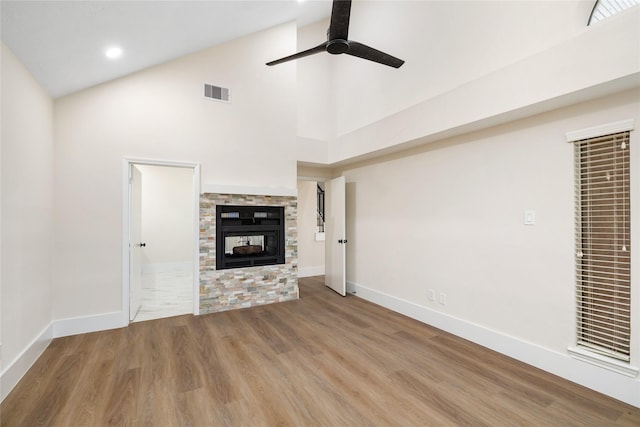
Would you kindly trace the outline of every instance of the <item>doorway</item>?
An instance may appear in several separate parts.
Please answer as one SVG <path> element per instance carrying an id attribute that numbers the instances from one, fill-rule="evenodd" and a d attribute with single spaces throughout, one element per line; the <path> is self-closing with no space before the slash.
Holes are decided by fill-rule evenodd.
<path id="1" fill-rule="evenodd" d="M 302 277 L 321 276 L 325 274 L 324 203 L 324 181 L 319 181 L 315 179 L 299 179 L 297 183 L 298 199 L 298 214 L 297 221 L 298 243 L 298 277 Z"/>
<path id="2" fill-rule="evenodd" d="M 299 272 L 298 277 L 304 277 L 324 275 L 326 285 L 341 295 L 346 296 L 346 197 L 345 176 L 323 180 L 321 186 L 318 180 L 298 178 L 298 264 Z"/>
<path id="3" fill-rule="evenodd" d="M 127 160 L 127 219 L 124 226 L 126 233 L 126 259 L 128 263 L 123 271 L 127 272 L 123 292 L 123 312 L 127 312 L 127 322 L 136 322 L 186 314 L 198 314 L 198 263 L 199 169 L 198 165 L 162 162 Z"/>

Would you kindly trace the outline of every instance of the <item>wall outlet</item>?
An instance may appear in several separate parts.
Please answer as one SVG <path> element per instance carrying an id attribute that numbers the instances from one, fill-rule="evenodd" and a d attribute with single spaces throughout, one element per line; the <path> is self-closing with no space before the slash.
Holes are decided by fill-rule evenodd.
<path id="1" fill-rule="evenodd" d="M 535 211 L 531 210 L 525 210 L 524 213 L 524 224 L 527 225 L 534 225 L 536 224 L 535 217 Z"/>
<path id="2" fill-rule="evenodd" d="M 435 301 L 435 290 L 431 289 L 429 289 L 428 292 L 428 300 L 431 301 Z"/>
<path id="3" fill-rule="evenodd" d="M 446 294 L 442 292 L 439 295 L 439 303 L 442 305 L 446 305 Z"/>

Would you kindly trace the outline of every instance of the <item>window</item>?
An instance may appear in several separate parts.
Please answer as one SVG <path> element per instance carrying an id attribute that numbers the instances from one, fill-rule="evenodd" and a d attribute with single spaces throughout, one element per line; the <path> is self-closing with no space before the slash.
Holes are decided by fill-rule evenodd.
<path id="1" fill-rule="evenodd" d="M 575 158 L 575 231 L 576 257 L 577 347 L 589 352 L 626 362 L 630 361 L 631 289 L 630 195 L 630 131 L 626 130 L 596 137 L 574 140 Z"/>
<path id="2" fill-rule="evenodd" d="M 595 23 L 600 21 L 634 6 L 640 5 L 640 0 L 597 0 L 595 3 L 589 19 L 588 25 Z"/>
<path id="3" fill-rule="evenodd" d="M 318 233 L 324 233 L 325 219 L 325 197 L 324 182 L 317 182 L 317 227 Z"/>

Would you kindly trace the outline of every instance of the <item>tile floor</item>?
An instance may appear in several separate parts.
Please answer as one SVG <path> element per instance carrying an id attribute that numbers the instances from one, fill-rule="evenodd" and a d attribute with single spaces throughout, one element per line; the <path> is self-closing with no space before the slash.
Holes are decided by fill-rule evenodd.
<path id="1" fill-rule="evenodd" d="M 172 270 L 174 271 L 156 272 L 148 272 L 143 274 L 143 286 L 142 303 L 141 307 L 133 321 L 136 322 L 168 317 L 191 313 L 193 313 L 193 272 L 190 270 Z"/>

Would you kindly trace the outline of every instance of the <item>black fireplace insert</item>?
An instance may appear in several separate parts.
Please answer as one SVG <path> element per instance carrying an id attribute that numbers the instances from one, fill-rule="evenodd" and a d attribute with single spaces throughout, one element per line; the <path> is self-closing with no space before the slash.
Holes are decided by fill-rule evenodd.
<path id="1" fill-rule="evenodd" d="M 216 270 L 256 266 L 261 266 L 285 263 L 284 207 L 270 206 L 254 206 L 216 205 Z"/>

